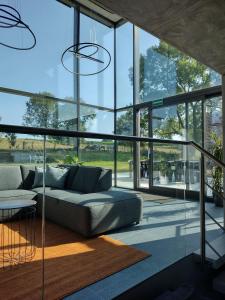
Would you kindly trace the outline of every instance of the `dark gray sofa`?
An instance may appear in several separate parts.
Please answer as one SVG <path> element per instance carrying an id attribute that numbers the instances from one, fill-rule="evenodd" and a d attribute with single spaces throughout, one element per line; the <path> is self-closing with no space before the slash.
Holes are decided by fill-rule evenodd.
<path id="1" fill-rule="evenodd" d="M 142 199 L 138 194 L 120 189 L 112 188 L 112 171 L 96 167 L 72 166 L 67 166 L 69 169 L 66 179 L 64 189 L 59 189 L 50 187 L 46 187 L 45 192 L 46 197 L 45 208 L 45 214 L 46 218 L 58 224 L 73 230 L 87 237 L 93 236 L 107 231 L 139 222 L 142 216 Z M 24 166 L 8 166 L 0 167 L 0 201 L 18 199 L 36 199 L 38 214 L 41 214 L 43 191 L 43 187 L 32 187 L 35 175 L 35 167 Z"/>

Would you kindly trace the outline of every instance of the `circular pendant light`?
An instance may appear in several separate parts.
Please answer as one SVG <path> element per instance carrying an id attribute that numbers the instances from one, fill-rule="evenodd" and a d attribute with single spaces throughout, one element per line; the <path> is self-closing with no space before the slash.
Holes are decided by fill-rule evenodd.
<path id="1" fill-rule="evenodd" d="M 0 45 L 4 46 L 11 49 L 18 50 L 29 50 L 35 47 L 36 43 L 36 38 L 34 33 L 33 32 L 25 22 L 23 22 L 20 14 L 16 9 L 11 6 L 2 4 L 0 4 L 0 28 L 10 29 L 11 28 L 21 28 L 21 30 L 27 30 L 31 35 L 33 39 L 33 42 L 31 46 L 23 47 L 16 47 L 12 45 L 4 43 L 0 41 Z"/>
<path id="2" fill-rule="evenodd" d="M 85 42 L 83 43 L 78 43 L 71 46 L 66 49 L 63 53 L 61 57 L 61 61 L 64 68 L 71 73 L 83 76 L 87 76 L 99 74 L 100 73 L 107 69 L 111 62 L 111 56 L 108 50 L 102 46 L 96 43 Z M 77 72 L 73 70 L 66 65 L 65 60 L 66 54 L 70 54 L 68 53 L 72 53 L 77 59 L 91 61 L 97 64 L 98 68 L 98 72 L 83 73 Z M 102 51 L 106 56 L 107 57 L 105 61 L 104 60 L 97 57 L 96 57 L 99 53 L 99 51 Z M 85 53 L 85 51 L 87 51 L 90 50 L 90 53 Z"/>

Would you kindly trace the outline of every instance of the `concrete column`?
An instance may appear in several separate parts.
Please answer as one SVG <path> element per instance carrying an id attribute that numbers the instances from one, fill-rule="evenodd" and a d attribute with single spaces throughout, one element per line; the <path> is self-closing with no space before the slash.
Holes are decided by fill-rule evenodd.
<path id="1" fill-rule="evenodd" d="M 225 74 L 223 75 L 222 76 L 222 131 L 223 147 L 223 160 L 225 163 Z M 223 201 L 224 215 L 224 227 L 225 225 L 225 201 Z M 224 198 L 225 196 L 225 170 L 224 172 Z"/>

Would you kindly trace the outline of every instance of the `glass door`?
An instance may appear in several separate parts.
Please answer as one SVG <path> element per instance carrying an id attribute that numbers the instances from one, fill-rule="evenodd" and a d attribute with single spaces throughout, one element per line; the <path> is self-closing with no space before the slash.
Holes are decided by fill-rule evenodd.
<path id="1" fill-rule="evenodd" d="M 138 157 L 137 161 L 139 168 L 137 174 L 138 172 L 138 187 L 140 188 L 149 189 L 150 184 L 151 172 L 151 147 L 150 143 L 142 142 L 140 142 Z M 151 136 L 150 131 L 150 115 L 151 111 L 149 107 L 147 107 L 139 110 L 137 120 L 139 124 L 138 132 L 139 136 L 143 137 L 147 137 Z"/>

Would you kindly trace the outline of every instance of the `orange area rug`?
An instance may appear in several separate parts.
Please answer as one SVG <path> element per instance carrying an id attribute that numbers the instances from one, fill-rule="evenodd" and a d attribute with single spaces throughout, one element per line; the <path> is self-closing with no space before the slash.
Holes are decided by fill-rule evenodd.
<path id="1" fill-rule="evenodd" d="M 71 231 L 49 222 L 46 222 L 46 240 L 44 268 L 45 272 L 45 299 L 50 300 L 59 299 L 89 285 L 132 265 L 146 258 L 149 254 L 129 246 L 121 242 L 104 235 L 95 238 L 87 239 Z M 0 273 L 0 299 L 9 300 L 40 300 L 42 287 L 41 224 L 40 220 L 36 221 L 36 235 L 35 239 L 36 251 L 33 260 L 10 269 L 8 268 L 3 269 L 1 264 Z M 19 242 L 23 242 L 23 236 Z"/>

